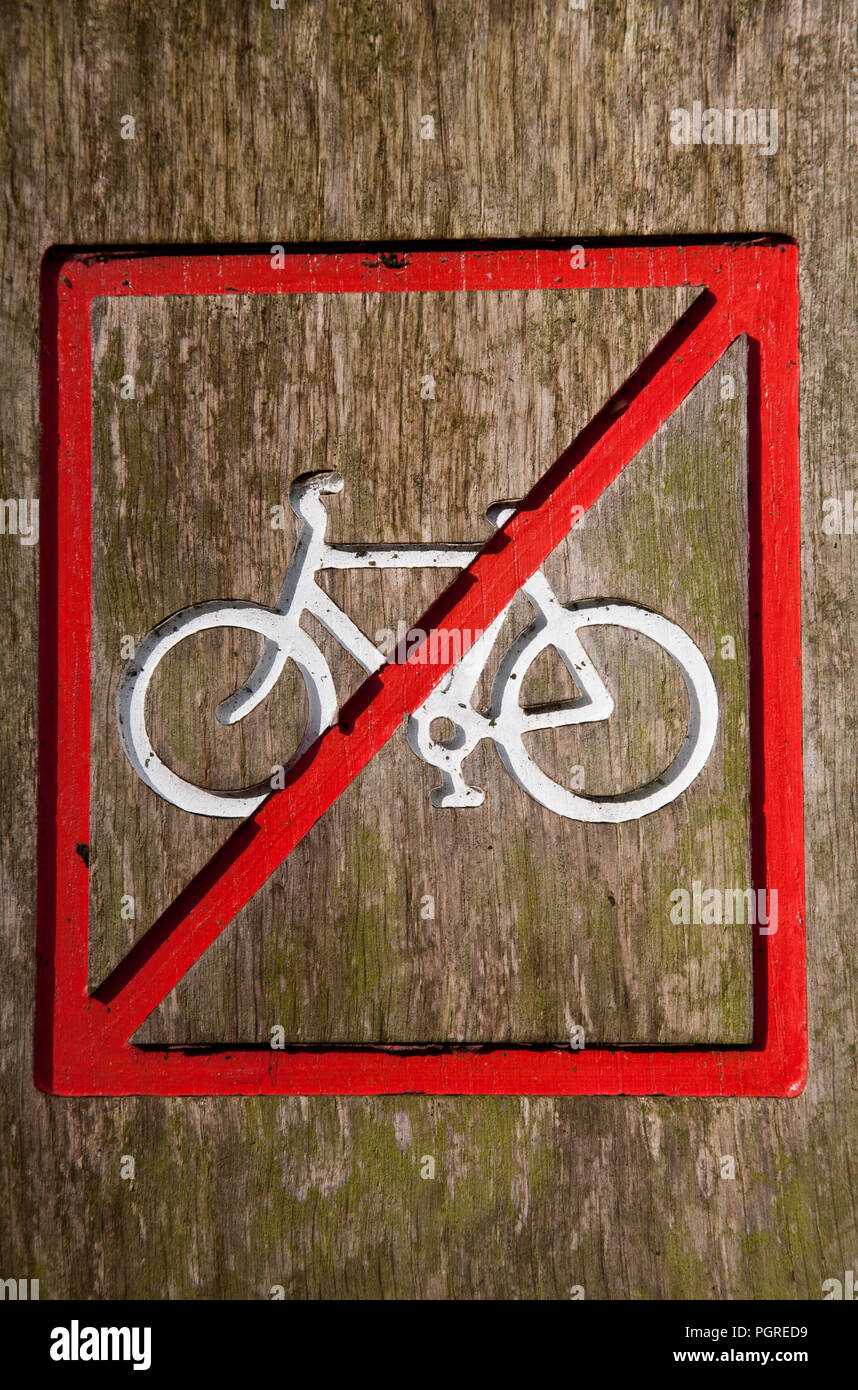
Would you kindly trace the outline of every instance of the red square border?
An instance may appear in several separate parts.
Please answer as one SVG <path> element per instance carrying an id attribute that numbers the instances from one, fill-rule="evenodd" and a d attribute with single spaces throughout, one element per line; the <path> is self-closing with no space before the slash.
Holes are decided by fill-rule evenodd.
<path id="1" fill-rule="evenodd" d="M 719 241 L 290 249 L 275 259 L 270 249 L 50 252 L 42 269 L 42 463 L 40 577 L 40 747 L 35 1080 L 40 1089 L 63 1095 L 348 1094 L 439 1094 L 796 1096 L 806 1080 L 807 1048 L 801 710 L 797 246 L 788 240 L 760 237 Z M 362 686 L 289 777 L 237 831 L 93 993 L 88 984 L 89 906 L 92 403 L 90 318 L 94 299 L 105 296 L 618 289 L 699 286 L 701 295 L 529 493 L 512 517 L 415 625 L 426 631 L 482 630 L 738 336 L 748 339 L 749 648 L 751 668 L 751 855 L 753 882 L 779 891 L 778 930 L 753 938 L 753 1041 L 743 1046 L 638 1047 L 509 1045 L 221 1047 L 135 1045 L 133 1033 L 449 668 L 390 663 Z"/>

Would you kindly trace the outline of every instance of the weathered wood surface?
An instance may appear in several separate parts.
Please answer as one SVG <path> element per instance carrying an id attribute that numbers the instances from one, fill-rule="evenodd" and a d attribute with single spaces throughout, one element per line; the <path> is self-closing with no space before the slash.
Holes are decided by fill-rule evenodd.
<path id="1" fill-rule="evenodd" d="M 8 617 L 3 637 L 3 1118 L 0 1274 L 41 1278 L 43 1295 L 262 1297 L 277 1283 L 291 1296 L 567 1296 L 579 1284 L 589 1297 L 812 1296 L 857 1260 L 854 852 L 856 759 L 847 691 L 856 645 L 851 538 L 823 534 L 820 501 L 850 488 L 857 415 L 847 372 L 854 308 L 856 8 L 803 4 L 571 7 L 562 4 L 292 5 L 286 16 L 260 4 L 7 7 L 1 133 L 8 192 L 2 212 L 2 496 L 38 495 L 38 260 L 51 243 L 233 242 L 775 231 L 797 235 L 802 253 L 805 660 L 811 1057 L 809 1088 L 794 1102 L 623 1100 L 55 1100 L 31 1085 L 35 842 L 36 549 L 0 538 Z M 425 797 L 433 778 L 397 737 L 299 849 L 301 881 L 285 867 L 143 1028 L 141 1039 L 261 1040 L 274 1022 L 301 1040 L 555 1040 L 579 1021 L 593 1040 L 742 1041 L 750 1029 L 749 954 L 743 933 L 673 927 L 666 897 L 698 876 L 727 886 L 747 882 L 743 348 L 737 344 L 546 566 L 562 597 L 610 596 L 648 603 L 690 630 L 716 671 L 724 719 L 712 763 L 685 799 L 638 827 L 586 827 L 552 818 L 515 787 L 490 749 L 471 760 L 488 801 L 479 811 L 432 811 Z M 121 639 L 196 598 L 273 599 L 292 540 L 268 521 L 299 470 L 338 466 L 347 491 L 329 505 L 334 540 L 476 539 L 487 502 L 524 491 L 678 313 L 676 297 L 651 293 L 305 301 L 181 300 L 98 305 L 94 314 L 95 654 L 93 671 L 92 976 L 96 981 L 223 835 L 223 827 L 193 822 L 139 787 L 117 748 L 112 718 Z M 168 663 L 155 699 L 158 731 L 180 767 L 251 779 L 279 760 L 298 685 L 286 683 L 240 731 L 214 725 L 212 705 L 245 676 L 253 644 L 233 634 Z M 587 787 L 632 785 L 677 739 L 683 703 L 657 657 L 606 637 L 591 653 L 621 673 L 626 700 L 609 734 L 565 734 L 545 758 L 586 765 Z M 692 103 L 779 108 L 779 152 L 669 144 L 668 111 Z M 345 575 L 330 588 L 370 635 L 422 611 L 438 578 Z M 325 645 L 341 692 L 356 674 Z M 137 920 L 120 920 L 121 894 L 136 896 Z M 722 635 L 736 636 L 738 660 L 719 659 Z M 135 1155 L 135 1182 L 120 1180 L 120 1155 Z M 737 399 L 721 400 L 722 373 L 736 376 Z M 420 1180 L 421 1155 L 435 1156 L 436 1179 Z M 122 374 L 135 375 L 135 400 L 119 398 Z M 420 378 L 436 377 L 436 400 L 421 400 Z M 422 115 L 435 117 L 436 140 L 420 140 Z M 135 140 L 119 138 L 123 115 L 136 117 Z M 720 1178 L 721 1156 L 735 1156 L 736 1179 Z M 435 919 L 420 918 L 422 895 L 435 896 Z"/>
<path id="2" fill-rule="evenodd" d="M 272 1023 L 298 1041 L 558 1041 L 579 1023 L 591 1041 L 744 1042 L 749 1036 L 749 932 L 743 927 L 682 926 L 670 922 L 670 890 L 692 880 L 748 884 L 746 660 L 720 661 L 720 633 L 742 636 L 747 596 L 744 568 L 711 560 L 745 549 L 740 344 L 735 345 L 735 399 L 719 400 L 725 359 L 545 568 L 559 595 L 637 600 L 685 625 L 718 669 L 722 717 L 716 752 L 693 790 L 661 814 L 616 828 L 565 820 L 529 799 L 485 746 L 467 766 L 487 795 L 483 807 L 439 811 L 426 796 L 437 775 L 416 761 L 401 734 L 373 762 L 141 1031 L 146 1041 L 267 1041 Z M 105 301 L 96 312 L 95 562 L 91 868 L 92 976 L 97 983 L 223 841 L 229 824 L 192 817 L 139 786 L 117 740 L 114 707 L 123 634 L 137 640 L 155 621 L 189 603 L 217 596 L 274 600 L 291 551 L 292 535 L 269 524 L 292 476 L 308 465 L 339 467 L 347 489 L 328 504 L 332 540 L 482 539 L 486 503 L 523 493 L 672 322 L 678 310 L 674 292 L 645 292 L 183 300 Z M 254 638 L 229 630 L 175 650 L 153 686 L 152 732 L 182 776 L 227 787 L 256 782 L 293 753 L 306 703 L 297 678 L 242 723 L 227 731 L 212 718 L 214 704 L 241 685 L 254 661 Z M 575 766 L 594 793 L 643 784 L 669 763 L 685 734 L 686 700 L 678 670 L 657 648 L 620 630 L 592 635 L 590 649 L 621 702 L 611 723 L 531 736 L 531 750 L 564 783 Z M 417 617 L 447 580 L 439 572 L 361 571 L 321 581 L 371 636 Z M 545 655 L 524 682 L 524 701 L 564 696 L 572 685 Z M 309 620 L 344 698 L 363 678 L 349 658 Z M 523 598 L 500 636 L 498 653 L 533 617 Z M 119 917 L 123 893 L 136 899 L 134 922 Z M 123 373 L 135 376 L 135 398 L 120 398 Z M 421 399 L 421 382 L 432 368 L 435 398 Z M 614 344 L 586 373 L 595 343 Z M 482 685 L 486 703 L 496 658 Z"/>

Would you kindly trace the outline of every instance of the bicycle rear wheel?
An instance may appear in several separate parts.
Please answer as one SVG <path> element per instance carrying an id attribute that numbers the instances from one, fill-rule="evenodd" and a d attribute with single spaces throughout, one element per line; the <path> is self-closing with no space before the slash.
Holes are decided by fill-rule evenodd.
<path id="1" fill-rule="evenodd" d="M 233 627 L 256 632 L 278 646 L 283 654 L 283 662 L 293 660 L 307 687 L 308 721 L 300 746 L 285 766 L 290 766 L 337 716 L 336 688 L 323 655 L 310 636 L 282 613 L 251 602 L 207 601 L 179 611 L 158 624 L 143 638 L 122 672 L 117 697 L 117 721 L 122 746 L 135 772 L 146 785 L 173 805 L 194 814 L 228 818 L 244 818 L 254 812 L 273 790 L 269 780 L 236 790 L 217 790 L 201 787 L 179 776 L 162 760 L 151 743 L 146 722 L 146 695 L 157 667 L 171 649 L 192 636 L 208 630 Z"/>

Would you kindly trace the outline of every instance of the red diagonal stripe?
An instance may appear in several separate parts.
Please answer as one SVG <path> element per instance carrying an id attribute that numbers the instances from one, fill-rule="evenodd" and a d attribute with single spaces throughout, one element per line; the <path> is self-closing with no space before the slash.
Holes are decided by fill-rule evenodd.
<path id="1" fill-rule="evenodd" d="M 295 767 L 284 790 L 273 793 L 253 816 L 244 822 L 151 927 L 96 992 L 91 1006 L 107 1044 L 125 1043 L 397 729 L 405 716 L 419 707 L 455 662 L 393 665 L 368 678 L 341 711 L 338 723 L 322 734 Z M 486 629 L 569 531 L 576 518 L 591 505 L 688 394 L 743 328 L 734 307 L 706 291 L 530 491 L 504 529 L 496 533 L 415 625 L 428 634 Z"/>

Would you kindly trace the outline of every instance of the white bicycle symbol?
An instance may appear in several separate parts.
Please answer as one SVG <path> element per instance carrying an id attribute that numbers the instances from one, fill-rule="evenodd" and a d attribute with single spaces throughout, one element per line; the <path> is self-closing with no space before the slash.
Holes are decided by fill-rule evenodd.
<path id="1" fill-rule="evenodd" d="M 657 613 L 628 603 L 589 600 L 562 606 L 540 570 L 521 587 L 537 615 L 500 660 L 488 710 L 480 713 L 470 702 L 508 611 L 505 607 L 406 723 L 409 747 L 425 762 L 441 771 L 441 784 L 430 791 L 431 804 L 440 807 L 478 806 L 485 793 L 465 780 L 463 763 L 484 738 L 493 741 L 508 772 L 533 799 L 562 816 L 588 822 L 617 823 L 641 818 L 668 804 L 690 786 L 705 765 L 715 740 L 719 704 L 713 677 L 700 650 L 681 628 Z M 479 546 L 416 544 L 404 546 L 327 544 L 324 494 L 341 492 L 345 483 L 335 471 L 297 476 L 290 489 L 289 502 L 302 523 L 297 544 L 275 607 L 240 601 L 205 601 L 178 611 L 147 632 L 122 672 L 117 698 L 118 728 L 125 753 L 141 780 L 167 801 L 191 813 L 216 817 L 246 817 L 258 808 L 273 789 L 269 780 L 238 790 L 209 790 L 180 777 L 158 756 L 148 735 L 145 714 L 146 693 L 160 661 L 179 643 L 205 630 L 234 627 L 258 633 L 264 640 L 262 652 L 246 683 L 216 707 L 218 721 L 229 726 L 249 715 L 268 694 L 291 659 L 304 679 L 308 700 L 307 730 L 287 769 L 337 717 L 338 701 L 331 673 L 320 649 L 299 624 L 303 612 L 311 613 L 369 674 L 378 670 L 388 659 L 318 585 L 315 575 L 324 569 L 466 567 L 478 553 Z M 661 775 L 638 789 L 616 795 L 590 796 L 573 792 L 551 779 L 529 755 L 522 737 L 531 732 L 609 719 L 615 703 L 580 642 L 580 630 L 602 625 L 623 627 L 652 639 L 676 661 L 685 682 L 689 707 L 686 736 L 678 754 Z M 518 698 L 527 669 L 545 648 L 554 646 L 581 693 L 572 700 L 524 708 Z M 515 511 L 516 503 L 499 501 L 485 513 L 493 526 L 502 526 Z M 453 736 L 437 742 L 429 728 L 439 718 L 453 724 Z"/>

